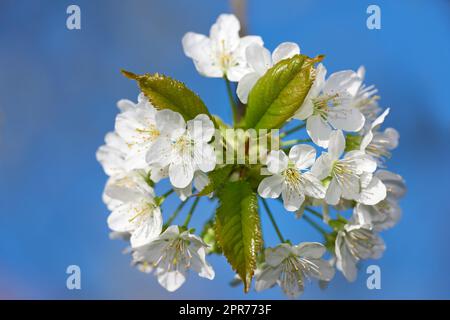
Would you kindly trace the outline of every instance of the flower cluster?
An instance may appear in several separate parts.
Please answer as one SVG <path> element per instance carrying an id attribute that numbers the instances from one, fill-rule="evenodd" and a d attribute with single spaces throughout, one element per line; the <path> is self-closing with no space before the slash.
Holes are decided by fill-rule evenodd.
<path id="1" fill-rule="evenodd" d="M 97 158 L 109 178 L 104 189 L 103 200 L 111 212 L 106 222 L 114 235 L 129 241 L 134 265 L 142 271 L 154 274 L 162 286 L 170 291 L 176 290 L 185 282 L 188 271 L 193 269 L 201 278 L 214 279 L 214 270 L 205 258 L 211 254 L 224 254 L 247 292 L 255 275 L 255 290 L 260 291 L 278 284 L 288 296 L 295 297 L 303 292 L 306 278 L 330 282 L 338 269 L 350 282 L 357 277 L 357 265 L 361 260 L 379 258 L 385 248 L 380 232 L 395 225 L 402 213 L 398 201 L 407 191 L 401 176 L 385 170 L 386 162 L 398 144 L 399 134 L 394 128 L 380 129 L 390 109 L 382 110 L 378 104 L 377 89 L 364 85 L 365 69 L 340 71 L 327 76 L 327 70 L 321 62 L 323 56 L 310 58 L 300 53 L 300 46 L 291 42 L 281 43 L 271 54 L 259 36 L 239 36 L 240 24 L 234 15 L 222 14 L 211 28 L 209 36 L 189 32 L 181 39 L 185 54 L 192 59 L 198 72 L 204 76 L 225 78 L 234 118 L 233 126 L 228 126 L 217 116 L 211 114 L 199 97 L 180 82 L 158 74 L 140 76 L 124 71 L 127 77 L 136 80 L 141 90 L 137 103 L 126 100 L 119 100 L 114 132 L 106 134 L 105 143 L 97 152 Z M 277 147 L 259 148 L 260 161 L 253 163 L 234 161 L 224 163 L 218 159 L 218 149 L 229 151 L 234 145 L 219 133 L 231 128 L 242 130 L 281 130 Z M 276 222 L 277 213 L 273 214 L 266 199 L 279 199 L 286 211 L 295 213 L 293 217 L 310 224 L 323 235 L 324 243 L 303 242 L 296 245 L 284 238 Z M 213 220 L 207 214 L 201 233 L 197 235 L 189 225 L 193 214 L 202 196 L 219 200 Z M 281 242 L 271 247 L 263 247 L 259 207 L 261 202 Z M 163 219 L 162 211 L 163 201 L 172 194 L 177 194 L 181 203 L 172 215 Z M 191 206 L 182 225 L 172 223 L 190 200 Z M 157 196 L 157 183 L 166 178 L 173 188 Z M 250 157 L 249 138 L 244 133 L 244 161 Z M 286 136 L 297 136 L 287 141 Z"/>

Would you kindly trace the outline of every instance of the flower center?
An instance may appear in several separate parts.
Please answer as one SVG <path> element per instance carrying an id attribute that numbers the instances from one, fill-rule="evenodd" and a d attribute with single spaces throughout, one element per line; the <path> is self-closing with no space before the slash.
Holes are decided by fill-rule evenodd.
<path id="1" fill-rule="evenodd" d="M 147 216 L 151 215 L 152 211 L 155 209 L 155 205 L 152 203 L 142 200 L 139 204 L 133 207 L 132 210 L 134 214 L 128 221 L 131 223 L 135 223 L 139 225 L 144 221 Z"/>
<path id="2" fill-rule="evenodd" d="M 193 141 L 186 135 L 182 135 L 175 141 L 174 146 L 176 150 L 179 154 L 187 155 L 191 154 L 193 145 Z"/>
<path id="3" fill-rule="evenodd" d="M 333 105 L 337 105 L 338 103 L 338 95 L 337 93 L 333 95 L 322 95 L 313 99 L 312 100 L 312 101 L 314 109 L 313 115 L 318 115 L 321 117 L 325 120 L 326 120 L 329 112 L 329 107 Z"/>

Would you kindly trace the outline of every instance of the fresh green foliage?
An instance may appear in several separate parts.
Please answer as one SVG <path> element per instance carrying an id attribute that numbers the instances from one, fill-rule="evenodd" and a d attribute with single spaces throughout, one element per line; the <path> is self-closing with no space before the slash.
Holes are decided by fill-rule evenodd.
<path id="1" fill-rule="evenodd" d="M 218 195 L 220 203 L 216 213 L 216 230 L 218 241 L 222 249 L 224 254 L 234 270 L 238 273 L 244 284 L 244 290 L 248 293 L 256 265 L 257 254 L 261 250 L 262 242 L 260 220 L 256 193 L 252 189 L 249 183 L 245 181 L 226 182 L 226 184 Z"/>
<path id="2" fill-rule="evenodd" d="M 129 78 L 137 81 L 141 90 L 148 98 L 153 105 L 158 109 L 169 109 L 179 113 L 183 116 L 185 120 L 190 120 L 194 118 L 199 114 L 206 114 L 211 116 L 207 108 L 199 96 L 189 89 L 184 83 L 166 76 L 158 74 L 151 74 L 137 75 L 127 71 L 123 70 L 122 73 Z"/>
<path id="3" fill-rule="evenodd" d="M 310 58 L 304 55 L 295 55 L 294 57 L 280 61 L 265 73 L 257 82 L 249 94 L 247 109 L 244 122 L 246 128 L 265 129 L 274 129 L 282 127 L 299 109 L 307 95 L 314 80 L 314 74 L 313 69 L 315 63 L 322 60 L 323 56 L 314 58 Z"/>

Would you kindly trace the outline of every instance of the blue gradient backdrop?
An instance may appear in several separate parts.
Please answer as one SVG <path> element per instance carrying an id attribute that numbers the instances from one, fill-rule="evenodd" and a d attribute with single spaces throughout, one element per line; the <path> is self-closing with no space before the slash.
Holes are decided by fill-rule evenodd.
<path id="1" fill-rule="evenodd" d="M 135 84 L 120 75 L 119 70 L 124 68 L 138 72 L 162 72 L 185 82 L 201 96 L 213 112 L 230 119 L 224 85 L 220 80 L 203 78 L 197 74 L 190 60 L 183 55 L 180 39 L 189 30 L 206 33 L 218 14 L 231 11 L 227 1 L 136 1 L 103 0 L 51 1 L 1 0 L 0 8 L 0 298 L 56 298 L 60 299 L 149 298 L 284 298 L 278 287 L 259 294 L 254 292 L 244 295 L 241 289 L 227 286 L 234 273 L 222 257 L 211 257 L 217 276 L 213 282 L 192 275 L 180 290 L 172 294 L 165 292 L 153 278 L 129 267 L 129 257 L 121 254 L 124 242 L 109 240 L 106 219 L 108 213 L 100 199 L 106 178 L 95 158 L 95 152 L 106 132 L 112 130 L 116 111 L 115 102 L 121 98 L 135 99 L 138 93 Z M 339 273 L 326 291 L 321 291 L 315 283 L 307 286 L 303 298 L 345 299 L 350 298 L 450 298 L 450 232 L 449 187 L 450 91 L 448 78 L 450 73 L 450 2 L 442 0 L 377 1 L 249 0 L 249 32 L 262 35 L 270 50 L 283 41 L 296 41 L 307 55 L 326 54 L 325 63 L 331 72 L 366 65 L 368 83 L 379 87 L 382 105 L 392 107 L 387 123 L 401 132 L 401 143 L 388 167 L 406 178 L 409 190 L 402 204 L 405 216 L 397 227 L 383 234 L 388 248 L 383 258 L 376 262 L 382 268 L 382 290 L 369 291 L 366 287 L 365 267 L 374 261 L 365 262 L 356 283 L 348 284 Z M 285 234 L 294 241 L 320 240 L 314 229 L 274 206 Z M 65 268 L 71 264 L 80 265 L 82 272 L 82 291 L 68 291 L 65 286 Z M 66 7 L 73 2 L 82 9 L 82 31 L 66 30 Z M 380 5 L 382 12 L 382 30 L 371 31 L 366 28 L 366 7 L 373 3 Z M 213 205 L 203 201 L 194 222 L 199 222 L 210 216 Z M 277 238 L 264 217 L 263 227 L 267 244 L 274 244 Z M 166 208 L 174 208 L 177 202 L 169 201 Z"/>

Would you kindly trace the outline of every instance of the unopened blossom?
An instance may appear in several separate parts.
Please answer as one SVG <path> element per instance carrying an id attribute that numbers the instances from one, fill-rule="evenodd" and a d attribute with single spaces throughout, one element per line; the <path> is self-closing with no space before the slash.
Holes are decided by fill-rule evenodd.
<path id="1" fill-rule="evenodd" d="M 264 45 L 260 36 L 246 36 L 241 38 L 239 35 L 240 28 L 240 24 L 237 18 L 231 14 L 221 14 L 218 18 L 215 24 L 211 26 L 209 37 L 193 32 L 189 32 L 183 37 L 182 42 L 184 52 L 188 57 L 192 58 L 198 72 L 203 75 L 209 77 L 225 77 L 231 81 L 239 81 L 243 76 L 251 71 L 246 59 L 245 52 L 247 47 L 252 44 Z"/>
<path id="2" fill-rule="evenodd" d="M 207 115 L 201 114 L 186 123 L 183 118 L 179 113 L 168 110 L 161 110 L 156 115 L 156 128 L 161 134 L 159 138 L 152 144 L 147 153 L 146 159 L 151 168 L 167 168 L 171 184 L 176 188 L 182 189 L 187 187 L 193 180 L 195 171 L 209 172 L 215 168 L 216 160 L 214 149 L 208 142 L 212 139 L 215 131 L 214 124 Z"/>
<path id="3" fill-rule="evenodd" d="M 384 243 L 380 236 L 367 225 L 353 224 L 347 224 L 337 234 L 335 245 L 336 265 L 337 269 L 340 270 L 348 281 L 354 281 L 357 276 L 357 264 L 360 260 L 369 259 L 376 259 L 380 258 L 385 249 Z"/>
<path id="4" fill-rule="evenodd" d="M 359 203 L 354 207 L 354 220 L 361 224 L 371 225 L 375 231 L 381 231 L 392 227 L 397 223 L 401 216 L 402 212 L 401 208 L 398 203 L 399 199 L 404 196 L 406 189 L 405 183 L 403 179 L 400 175 L 384 170 L 380 170 L 375 173 L 374 178 L 378 179 L 386 186 L 387 192 L 386 198 L 374 205 L 370 205 Z"/>
<path id="5" fill-rule="evenodd" d="M 325 194 L 325 189 L 320 180 L 307 169 L 313 165 L 316 157 L 316 151 L 314 147 L 304 144 L 302 145 L 297 145 L 291 148 L 288 156 L 281 150 L 275 151 L 271 151 L 267 157 L 267 169 L 272 175 L 263 179 L 258 186 L 258 192 L 262 198 L 278 198 L 281 193 L 285 209 L 289 211 L 295 211 L 299 209 L 307 196 L 315 198 L 324 198 Z"/>
<path id="6" fill-rule="evenodd" d="M 276 284 L 280 286 L 285 294 L 291 297 L 296 297 L 303 293 L 305 280 L 309 278 L 313 278 L 325 281 L 330 281 L 334 275 L 334 269 L 327 261 L 321 258 L 326 253 L 326 249 L 322 244 L 305 242 L 297 245 L 292 245 L 285 243 L 281 244 L 274 248 L 269 248 L 265 250 L 265 265 L 256 274 L 256 290 L 259 291 L 270 288 Z"/>
<path id="7" fill-rule="evenodd" d="M 205 250 L 207 246 L 199 237 L 187 231 L 181 231 L 179 226 L 171 225 L 163 233 L 148 245 L 141 248 L 137 249 L 138 254 L 135 256 L 140 264 L 145 263 L 152 267 L 160 285 L 170 292 L 174 291 L 181 287 L 186 280 L 188 270 L 194 270 L 200 276 L 212 280 L 215 275 L 213 268 L 206 261 L 206 257 Z"/>
<path id="8" fill-rule="evenodd" d="M 324 152 L 317 160 L 312 168 L 312 172 L 320 179 L 324 179 L 330 176 L 330 180 L 325 197 L 325 201 L 331 205 L 337 205 L 341 197 L 350 200 L 358 200 L 361 190 L 361 176 L 365 173 L 374 173 L 378 164 L 363 152 L 358 150 L 348 152 L 344 156 L 345 144 L 345 138 L 341 130 L 332 131 L 329 141 L 328 152 Z"/>
<path id="9" fill-rule="evenodd" d="M 237 90 L 237 94 L 242 103 L 247 103 L 248 96 L 251 90 L 258 80 L 260 78 L 267 72 L 267 70 L 280 61 L 291 57 L 297 54 L 300 54 L 300 49 L 297 44 L 290 42 L 281 43 L 270 55 L 269 50 L 258 44 L 253 44 L 247 47 L 246 52 L 246 56 L 247 62 L 252 70 L 251 72 L 242 77 L 238 84 Z"/>
<path id="10" fill-rule="evenodd" d="M 356 72 L 349 70 L 334 73 L 325 81 L 326 69 L 322 64 L 319 64 L 315 72 L 315 80 L 295 118 L 306 121 L 307 132 L 315 144 L 324 148 L 328 148 L 329 138 L 331 133 L 334 129 L 338 129 L 351 132 L 357 132 L 363 128 L 365 121 L 364 116 L 358 108 L 354 108 L 352 100 L 363 82 Z"/>
<path id="11" fill-rule="evenodd" d="M 151 104 L 145 96 L 141 95 L 139 97 L 138 103 L 133 107 L 131 102 L 126 100 L 120 102 L 125 111 L 119 114 L 116 118 L 115 128 L 116 132 L 125 142 L 128 147 L 125 165 L 128 170 L 148 168 L 145 158 L 148 151 L 153 142 L 159 137 L 160 133 L 156 126 L 156 122 L 155 118 L 157 111 Z"/>
<path id="12" fill-rule="evenodd" d="M 360 149 L 370 155 L 380 164 L 385 160 L 391 156 L 390 151 L 394 149 L 398 146 L 399 136 L 398 132 L 393 128 L 387 128 L 383 131 L 379 131 L 379 128 L 384 121 L 386 116 L 389 114 L 390 109 L 388 108 L 376 119 L 374 121 L 367 132 L 361 140 Z"/>
<path id="13" fill-rule="evenodd" d="M 122 233 L 127 232 L 131 234 L 130 239 L 131 246 L 135 248 L 149 243 L 160 234 L 162 227 L 162 217 L 160 209 L 155 200 L 154 190 L 147 184 L 143 171 L 132 171 L 126 174 L 117 176 L 112 180 L 110 180 L 105 190 L 105 194 L 109 197 L 121 203 L 115 207 L 109 216 L 107 221 L 110 229 L 116 232 Z"/>

